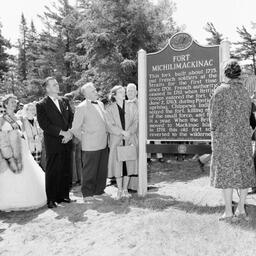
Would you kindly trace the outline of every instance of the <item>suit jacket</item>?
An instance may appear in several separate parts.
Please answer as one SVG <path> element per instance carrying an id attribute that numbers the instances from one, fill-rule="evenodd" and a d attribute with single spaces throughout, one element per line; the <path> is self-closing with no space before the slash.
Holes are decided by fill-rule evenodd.
<path id="1" fill-rule="evenodd" d="M 85 100 L 77 106 L 75 111 L 74 118 L 71 131 L 81 142 L 82 146 L 82 151 L 95 151 L 100 150 L 106 148 L 107 144 L 107 132 L 105 116 L 105 112 L 103 104 L 99 101 L 98 101 L 99 112 L 96 108 L 90 101 Z"/>
<path id="2" fill-rule="evenodd" d="M 73 114 L 70 106 L 68 100 L 64 98 L 60 98 L 59 101 L 61 112 L 58 109 L 54 103 L 49 96 L 47 96 L 39 102 L 36 106 L 37 112 L 37 119 L 40 126 L 44 133 L 44 139 L 46 151 L 49 154 L 56 153 L 60 152 L 64 150 L 70 150 L 72 143 L 71 141 L 65 144 L 61 142 L 63 137 L 59 135 L 61 130 L 66 131 L 71 127 L 72 122 L 73 118 Z"/>

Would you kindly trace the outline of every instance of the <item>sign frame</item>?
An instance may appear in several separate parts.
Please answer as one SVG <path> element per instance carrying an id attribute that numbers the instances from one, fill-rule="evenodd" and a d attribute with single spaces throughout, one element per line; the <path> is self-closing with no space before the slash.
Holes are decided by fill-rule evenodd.
<path id="1" fill-rule="evenodd" d="M 157 52 L 147 54 L 145 50 L 141 49 L 138 52 L 138 94 L 139 116 L 139 155 L 138 178 L 138 196 L 145 196 L 147 192 L 147 152 L 154 152 L 155 150 L 159 153 L 164 152 L 173 146 L 175 147 L 179 144 L 148 145 L 147 134 L 147 119 L 146 121 L 147 113 L 147 56 L 160 52 L 168 46 L 170 39 L 164 48 Z M 224 81 L 224 72 L 223 67 L 226 62 L 230 57 L 230 43 L 227 38 L 220 43 L 219 54 L 219 62 L 220 82 Z M 205 145 L 203 152 L 209 152 L 209 145 Z M 195 145 L 185 145 L 189 148 L 195 149 Z M 179 32 L 172 36 L 171 38 L 176 35 L 185 32 Z M 209 142 L 209 140 L 206 141 L 202 140 L 197 140 L 204 142 Z M 193 40 L 198 45 L 203 47 L 205 46 L 200 45 L 194 40 Z M 152 141 L 158 141 L 156 140 L 149 140 Z M 196 139 L 191 141 L 197 141 Z M 185 150 L 188 152 L 191 150 Z M 167 139 L 163 141 L 168 141 Z"/>
<path id="2" fill-rule="evenodd" d="M 166 50 L 167 47 L 169 47 L 174 51 L 178 53 L 189 49 L 193 44 L 194 42 L 198 47 L 207 48 L 214 48 L 219 47 L 219 60 L 219 71 L 218 73 L 220 81 L 222 81 L 221 78 L 222 78 L 221 65 L 220 65 L 222 61 L 221 46 L 222 45 L 208 45 L 204 46 L 200 44 L 196 41 L 193 38 L 189 33 L 181 32 L 177 32 L 179 33 L 174 34 L 168 41 L 166 45 L 160 50 L 156 52 L 150 53 L 146 53 L 146 57 L 151 56 L 157 55 L 165 50 Z M 184 48 L 179 49 L 175 49 L 172 45 L 171 41 L 176 37 L 180 35 L 185 35 L 190 38 L 190 43 Z M 200 141 L 206 142 L 210 142 L 210 139 L 192 139 L 194 138 L 188 139 L 152 139 L 148 138 L 148 126 L 146 126 L 147 142 L 148 145 L 149 141 L 160 141 L 179 142 L 194 142 L 192 141 L 198 142 L 202 142 Z M 146 98 L 148 99 L 148 89 L 147 92 Z M 147 114 L 148 112 L 148 108 L 146 112 Z M 148 107 L 148 106 L 149 105 L 145 106 Z"/>

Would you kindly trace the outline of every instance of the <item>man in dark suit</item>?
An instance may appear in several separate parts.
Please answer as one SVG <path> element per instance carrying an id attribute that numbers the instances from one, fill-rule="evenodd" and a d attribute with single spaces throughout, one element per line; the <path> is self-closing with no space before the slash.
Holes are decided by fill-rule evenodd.
<path id="1" fill-rule="evenodd" d="M 38 122 L 44 133 L 44 138 L 46 153 L 46 191 L 48 208 L 57 207 L 56 203 L 66 202 L 68 203 L 72 202 L 69 196 L 70 186 L 72 181 L 71 156 L 72 143 L 71 140 L 72 136 L 68 131 L 72 124 L 73 118 L 73 114 L 70 106 L 68 100 L 65 99 L 58 96 L 59 92 L 59 85 L 55 78 L 51 77 L 47 77 L 43 85 L 46 91 L 47 96 L 44 98 L 36 105 Z"/>

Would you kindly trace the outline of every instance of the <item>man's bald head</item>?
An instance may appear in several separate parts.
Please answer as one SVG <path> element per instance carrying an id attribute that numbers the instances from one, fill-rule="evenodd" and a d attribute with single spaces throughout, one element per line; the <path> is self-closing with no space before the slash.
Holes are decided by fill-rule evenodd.
<path id="1" fill-rule="evenodd" d="M 126 91 L 128 99 L 131 100 L 135 99 L 137 95 L 137 88 L 135 84 L 133 83 L 129 83 L 127 86 Z"/>

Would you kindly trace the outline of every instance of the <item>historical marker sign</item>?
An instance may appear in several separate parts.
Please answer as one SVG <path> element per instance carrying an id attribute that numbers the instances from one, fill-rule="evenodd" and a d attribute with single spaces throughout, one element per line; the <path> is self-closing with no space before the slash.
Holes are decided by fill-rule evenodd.
<path id="1" fill-rule="evenodd" d="M 157 53 L 151 53 L 147 54 L 147 140 L 154 140 L 188 141 L 205 140 L 210 140 L 210 133 L 208 115 L 208 108 L 209 100 L 214 88 L 219 84 L 219 69 L 220 61 L 219 46 L 205 47 L 201 46 L 194 42 L 190 35 L 185 33 L 178 33 L 173 36 L 166 47 Z"/>

